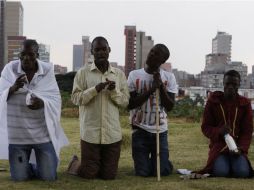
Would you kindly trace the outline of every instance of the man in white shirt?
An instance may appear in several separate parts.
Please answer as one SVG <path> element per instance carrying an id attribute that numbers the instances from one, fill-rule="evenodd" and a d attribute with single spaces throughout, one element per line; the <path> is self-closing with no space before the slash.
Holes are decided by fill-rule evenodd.
<path id="1" fill-rule="evenodd" d="M 160 66 L 168 59 L 170 54 L 168 48 L 162 44 L 156 44 L 150 51 L 147 57 L 146 64 L 148 66 L 144 69 L 135 70 L 129 73 L 128 83 L 130 94 L 130 99 L 128 108 L 130 109 L 130 117 L 133 130 L 132 139 L 132 154 L 134 162 L 135 174 L 139 176 L 156 176 L 156 101 L 155 92 L 158 88 L 160 93 L 159 99 L 160 131 L 160 151 L 161 175 L 165 176 L 172 173 L 173 166 L 169 160 L 168 141 L 168 133 L 167 114 L 165 113 L 173 108 L 174 104 L 175 93 L 177 93 L 177 87 L 175 78 L 173 74 L 162 70 Z"/>

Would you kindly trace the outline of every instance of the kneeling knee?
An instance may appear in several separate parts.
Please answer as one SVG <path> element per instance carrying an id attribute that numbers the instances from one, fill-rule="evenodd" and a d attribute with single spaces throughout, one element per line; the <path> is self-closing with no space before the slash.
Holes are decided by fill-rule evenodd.
<path id="1" fill-rule="evenodd" d="M 142 170 L 136 170 L 135 173 L 136 176 L 148 177 L 153 175 L 151 173 L 150 171 Z"/>
<path id="2" fill-rule="evenodd" d="M 217 169 L 219 168 L 215 169 L 213 172 L 213 175 L 216 177 L 228 177 L 229 175 L 229 170 L 221 169 Z"/>
<path id="3" fill-rule="evenodd" d="M 239 169 L 237 170 L 239 171 L 234 172 L 233 176 L 237 178 L 245 178 L 249 177 L 250 172 L 249 171 L 247 168 L 241 168 Z"/>
<path id="4" fill-rule="evenodd" d="M 51 174 L 53 175 L 41 175 L 40 174 L 39 179 L 46 181 L 55 181 L 57 179 L 57 175 L 55 174 Z"/>
<path id="5" fill-rule="evenodd" d="M 101 179 L 106 180 L 114 180 L 116 177 L 116 175 L 103 175 L 102 174 Z"/>

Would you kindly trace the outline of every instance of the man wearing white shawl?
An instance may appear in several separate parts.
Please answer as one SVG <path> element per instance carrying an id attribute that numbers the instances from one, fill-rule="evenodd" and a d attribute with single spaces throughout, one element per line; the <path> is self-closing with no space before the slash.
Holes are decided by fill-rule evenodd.
<path id="1" fill-rule="evenodd" d="M 38 59 L 38 50 L 39 46 L 35 40 L 25 40 L 23 44 L 23 49 L 20 54 L 20 60 L 12 61 L 6 65 L 1 74 L 0 83 L 0 137 L 1 141 L 0 148 L 0 159 L 9 159 L 11 176 L 12 180 L 17 181 L 27 180 L 35 177 L 44 180 L 55 180 L 57 176 L 56 171 L 61 147 L 69 143 L 60 125 L 61 107 L 61 96 L 56 81 L 53 68 L 53 64 L 43 62 Z"/>

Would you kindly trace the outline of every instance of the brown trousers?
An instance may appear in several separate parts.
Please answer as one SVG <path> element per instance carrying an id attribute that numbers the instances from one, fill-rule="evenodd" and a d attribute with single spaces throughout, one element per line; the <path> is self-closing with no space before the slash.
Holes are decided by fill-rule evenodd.
<path id="1" fill-rule="evenodd" d="M 78 175 L 84 178 L 91 179 L 95 178 L 110 179 L 115 179 L 117 172 L 119 159 L 120 157 L 121 145 L 121 141 L 115 143 L 109 144 L 94 144 L 86 142 L 82 140 L 81 141 L 81 166 L 80 166 L 78 171 Z"/>

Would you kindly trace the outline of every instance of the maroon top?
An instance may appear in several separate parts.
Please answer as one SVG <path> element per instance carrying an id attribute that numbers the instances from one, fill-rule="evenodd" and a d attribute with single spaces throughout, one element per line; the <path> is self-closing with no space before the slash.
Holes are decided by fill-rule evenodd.
<path id="1" fill-rule="evenodd" d="M 237 145 L 247 159 L 248 150 L 250 146 L 252 137 L 253 127 L 252 113 L 251 104 L 249 100 L 243 96 L 237 95 L 237 99 L 233 101 L 229 101 L 224 98 L 224 93 L 220 91 L 216 91 L 211 94 L 208 100 L 205 107 L 201 128 L 203 133 L 206 137 L 210 139 L 209 150 L 209 154 L 206 167 L 201 170 L 197 173 L 212 173 L 213 163 L 220 153 L 225 153 L 229 152 L 229 151 L 222 134 L 222 127 L 226 124 L 230 126 L 231 130 L 230 134 L 234 139 Z"/>

